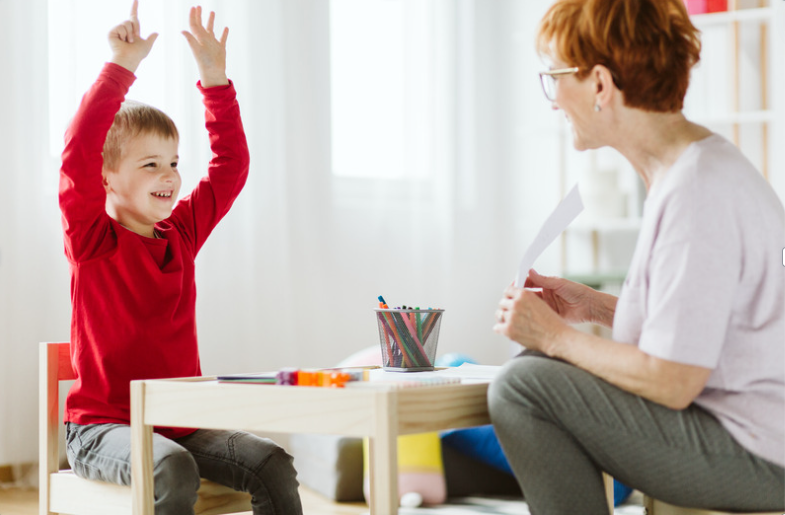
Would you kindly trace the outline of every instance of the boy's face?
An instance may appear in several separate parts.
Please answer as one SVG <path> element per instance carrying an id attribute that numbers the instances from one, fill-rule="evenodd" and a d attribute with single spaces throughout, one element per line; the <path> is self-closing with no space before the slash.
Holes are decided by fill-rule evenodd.
<path id="1" fill-rule="evenodd" d="M 181 180 L 177 167 L 178 159 L 178 139 L 164 138 L 157 135 L 143 133 L 129 140 L 124 146 L 117 170 L 103 170 L 103 180 L 107 195 L 107 213 L 125 227 L 143 236 L 154 237 L 154 224 L 170 216 L 180 190 Z"/>

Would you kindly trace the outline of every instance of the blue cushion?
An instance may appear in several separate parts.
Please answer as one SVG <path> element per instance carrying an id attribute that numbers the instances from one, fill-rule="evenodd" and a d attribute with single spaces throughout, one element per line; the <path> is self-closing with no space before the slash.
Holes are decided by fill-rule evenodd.
<path id="1" fill-rule="evenodd" d="M 633 491 L 633 488 L 625 485 L 614 479 L 614 506 L 618 506 L 629 498 Z"/>
<path id="2" fill-rule="evenodd" d="M 451 430 L 442 433 L 442 444 L 453 448 L 472 458 L 509 474 L 514 474 L 502 450 L 491 424 L 471 428 Z"/>

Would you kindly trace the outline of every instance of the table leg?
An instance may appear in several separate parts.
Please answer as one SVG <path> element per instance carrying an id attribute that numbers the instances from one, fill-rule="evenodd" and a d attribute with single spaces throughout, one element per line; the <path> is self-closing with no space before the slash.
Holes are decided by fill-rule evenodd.
<path id="1" fill-rule="evenodd" d="M 369 459 L 370 503 L 370 515 L 397 515 L 399 503 L 398 494 L 397 439 L 397 400 L 387 392 L 378 392 L 375 407 L 376 411 L 374 433 L 369 440 L 369 446 L 370 454 Z"/>
<path id="2" fill-rule="evenodd" d="M 606 473 L 602 471 L 602 476 L 605 492 L 610 514 L 614 514 L 614 481 L 613 477 Z"/>
<path id="3" fill-rule="evenodd" d="M 152 443 L 153 427 L 144 424 L 144 391 L 145 385 L 143 381 L 132 381 L 131 386 L 131 475 L 132 515 L 154 515 L 154 492 Z"/>

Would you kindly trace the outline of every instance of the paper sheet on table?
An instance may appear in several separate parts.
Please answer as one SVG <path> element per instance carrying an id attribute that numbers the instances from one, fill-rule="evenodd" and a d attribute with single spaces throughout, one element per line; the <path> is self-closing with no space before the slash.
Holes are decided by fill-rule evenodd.
<path id="1" fill-rule="evenodd" d="M 386 371 L 382 369 L 374 369 L 369 372 L 369 377 L 371 381 L 406 381 L 429 380 L 435 378 L 459 378 L 461 383 L 490 382 L 496 375 L 502 366 L 480 365 L 464 363 L 457 367 L 438 368 L 434 371 L 416 372 L 408 372 Z"/>
<path id="2" fill-rule="evenodd" d="M 518 288 L 522 288 L 529 271 L 543 251 L 562 233 L 584 208 L 577 183 L 560 203 L 546 221 L 535 238 L 526 251 L 520 263 L 514 284 Z"/>
<path id="3" fill-rule="evenodd" d="M 460 378 L 462 382 L 468 382 L 477 381 L 481 382 L 493 380 L 500 370 L 502 366 L 486 365 L 481 365 L 469 363 L 464 363 L 457 367 L 452 367 L 437 371 L 442 377 L 456 377 Z"/>

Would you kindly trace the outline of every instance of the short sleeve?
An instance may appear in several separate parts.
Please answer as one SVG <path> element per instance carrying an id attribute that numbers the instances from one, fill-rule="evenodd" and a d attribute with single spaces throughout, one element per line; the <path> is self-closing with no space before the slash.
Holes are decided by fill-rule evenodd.
<path id="1" fill-rule="evenodd" d="M 727 187 L 707 181 L 688 181 L 669 195 L 662 203 L 658 218 L 657 231 L 648 265 L 648 290 L 646 298 L 646 318 L 643 324 L 639 346 L 644 352 L 663 359 L 714 369 L 719 361 L 734 306 L 734 298 L 742 267 L 741 240 L 733 210 L 723 203 L 723 197 L 729 193 Z"/>

